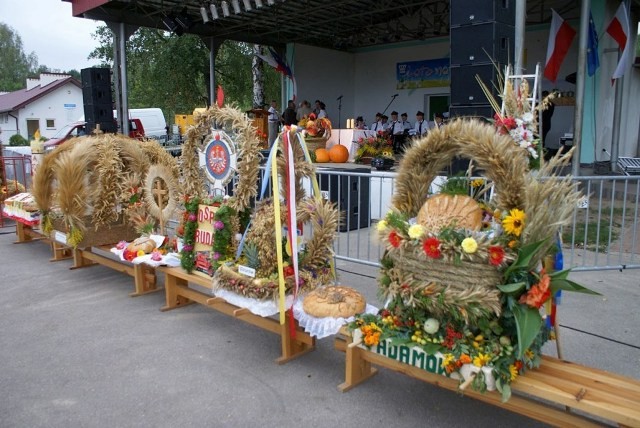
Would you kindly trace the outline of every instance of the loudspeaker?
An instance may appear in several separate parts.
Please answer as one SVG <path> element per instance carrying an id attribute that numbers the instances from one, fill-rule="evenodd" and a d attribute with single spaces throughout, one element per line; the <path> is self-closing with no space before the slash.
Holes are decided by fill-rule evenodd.
<path id="1" fill-rule="evenodd" d="M 492 21 L 515 25 L 515 0 L 450 0 L 450 24 L 451 28 L 458 26 L 465 25 L 475 24 Z"/>
<path id="2" fill-rule="evenodd" d="M 81 70 L 81 77 L 83 89 L 90 86 L 111 86 L 110 72 L 110 68 L 86 68 Z"/>
<path id="3" fill-rule="evenodd" d="M 105 122 L 114 122 L 113 111 L 112 104 L 87 104 L 85 103 L 84 107 L 85 121 L 90 122 L 100 123 Z"/>
<path id="4" fill-rule="evenodd" d="M 496 90 L 497 78 L 497 71 L 493 64 L 476 65 L 450 66 L 450 91 L 451 89 L 450 102 L 451 105 L 461 105 L 488 104 L 489 102 L 480 85 L 476 78 L 476 74 L 480 78 L 498 101 L 500 100 L 499 95 Z"/>
<path id="5" fill-rule="evenodd" d="M 83 87 L 83 97 L 84 105 L 99 105 L 112 104 L 112 97 L 111 86 L 109 85 L 107 86 L 91 86 Z"/>
<path id="6" fill-rule="evenodd" d="M 510 59 L 514 58 L 514 49 L 515 27 L 510 25 L 492 22 L 483 24 L 459 27 L 450 29 L 450 51 L 451 65 L 466 65 L 490 63 L 492 61 L 504 64 L 508 63 Z"/>
<path id="7" fill-rule="evenodd" d="M 480 118 L 492 118 L 494 114 L 493 108 L 489 104 L 479 105 L 459 105 L 450 107 L 449 114 L 450 120 L 456 117 L 468 116 Z"/>
<path id="8" fill-rule="evenodd" d="M 319 173 L 319 182 L 320 190 L 324 192 L 328 192 L 329 198 L 332 202 L 336 203 L 337 207 L 341 214 L 339 226 L 339 231 L 343 232 L 356 229 L 369 227 L 370 220 L 369 215 L 370 191 L 370 177 L 358 176 L 328 175 Z M 330 171 L 340 171 L 354 173 L 370 173 L 370 169 L 366 168 L 360 168 L 356 169 L 333 169 Z"/>

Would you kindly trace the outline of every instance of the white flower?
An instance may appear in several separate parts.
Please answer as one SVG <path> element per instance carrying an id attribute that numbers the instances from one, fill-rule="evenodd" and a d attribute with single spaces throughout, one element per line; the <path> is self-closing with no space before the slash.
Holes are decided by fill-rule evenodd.
<path id="1" fill-rule="evenodd" d="M 410 226 L 408 230 L 409 237 L 412 239 L 417 239 L 421 238 L 425 231 L 423 226 L 420 224 L 415 224 L 411 226 Z"/>
<path id="2" fill-rule="evenodd" d="M 384 220 L 380 220 L 377 224 L 377 230 L 380 231 L 384 231 L 387 227 L 387 222 Z"/>
<path id="3" fill-rule="evenodd" d="M 534 118 L 533 114 L 531 112 L 527 112 L 523 114 L 522 119 L 524 122 L 528 123 L 532 123 Z"/>

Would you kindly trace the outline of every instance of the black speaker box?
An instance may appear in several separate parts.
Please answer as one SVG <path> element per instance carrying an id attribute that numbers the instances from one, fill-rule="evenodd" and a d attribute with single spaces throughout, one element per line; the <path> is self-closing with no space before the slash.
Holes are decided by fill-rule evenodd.
<path id="1" fill-rule="evenodd" d="M 450 66 L 450 105 L 457 105 L 489 104 L 489 101 L 484 93 L 480 84 L 477 80 L 476 75 L 480 78 L 498 101 L 500 94 L 498 94 L 496 89 L 497 79 L 497 72 L 493 64 L 486 64 L 482 65 L 476 65 L 454 66 Z"/>
<path id="2" fill-rule="evenodd" d="M 83 99 L 84 105 L 96 105 L 100 104 L 102 105 L 107 104 L 112 105 L 112 97 L 111 86 L 88 86 L 83 88 Z"/>
<path id="3" fill-rule="evenodd" d="M 516 0 L 450 0 L 450 25 L 452 28 L 457 26 L 481 23 L 486 22 L 500 22 L 512 25 L 515 25 L 515 6 Z"/>
<path id="4" fill-rule="evenodd" d="M 370 177 L 362 176 L 354 176 L 330 175 L 319 173 L 319 183 L 321 191 L 328 192 L 330 200 L 335 203 L 341 214 L 339 226 L 339 231 L 343 232 L 356 229 L 369 227 L 370 220 L 369 215 L 370 193 Z M 360 168 L 356 169 L 332 169 L 332 171 L 339 171 L 355 173 L 370 173 L 370 169 L 366 168 Z"/>
<path id="5" fill-rule="evenodd" d="M 457 117 L 466 117 L 489 118 L 493 118 L 494 114 L 493 108 L 488 104 L 483 105 L 477 104 L 479 105 L 464 105 L 450 106 L 449 115 L 450 119 L 453 119 Z"/>
<path id="6" fill-rule="evenodd" d="M 81 74 L 82 86 L 83 88 L 91 86 L 111 86 L 110 69 L 108 68 L 86 68 L 81 70 Z"/>
<path id="7" fill-rule="evenodd" d="M 104 133 L 117 133 L 117 125 L 112 119 L 111 121 L 99 122 L 95 122 L 87 121 L 85 127 L 87 135 L 91 135 L 95 129 L 99 126 L 100 130 Z"/>
<path id="8" fill-rule="evenodd" d="M 513 26 L 495 22 L 476 25 L 459 27 L 450 29 L 450 61 L 451 65 L 466 65 L 492 63 L 491 61 L 507 64 L 509 60 L 514 58 L 514 49 L 515 27 Z"/>
<path id="9" fill-rule="evenodd" d="M 84 107 L 85 121 L 88 122 L 100 123 L 107 122 L 114 122 L 113 111 L 112 104 L 85 104 Z"/>

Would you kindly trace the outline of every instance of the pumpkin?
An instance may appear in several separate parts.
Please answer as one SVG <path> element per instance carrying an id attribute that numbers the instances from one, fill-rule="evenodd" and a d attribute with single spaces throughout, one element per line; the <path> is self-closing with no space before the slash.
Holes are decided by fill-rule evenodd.
<path id="1" fill-rule="evenodd" d="M 329 151 L 329 155 L 331 162 L 336 163 L 346 163 L 349 157 L 349 152 L 345 145 L 336 144 Z"/>
<path id="2" fill-rule="evenodd" d="M 326 163 L 331 161 L 329 151 L 325 148 L 319 148 L 315 150 L 316 162 L 319 163 Z"/>

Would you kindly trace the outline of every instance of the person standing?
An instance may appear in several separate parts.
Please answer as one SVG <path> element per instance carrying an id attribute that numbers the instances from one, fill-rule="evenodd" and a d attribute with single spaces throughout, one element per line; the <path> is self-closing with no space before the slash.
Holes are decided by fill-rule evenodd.
<path id="1" fill-rule="evenodd" d="M 309 116 L 313 111 L 311 108 L 309 101 L 305 100 L 301 102 L 301 104 L 299 109 L 297 110 L 296 115 L 296 119 L 299 121 L 303 119 L 304 118 L 308 118 Z"/>
<path id="2" fill-rule="evenodd" d="M 271 105 L 268 110 L 268 137 L 269 147 L 271 147 L 277 138 L 278 134 L 278 127 L 280 120 L 280 115 L 277 109 L 277 105 L 275 100 L 271 100 Z"/>
<path id="3" fill-rule="evenodd" d="M 377 112 L 375 116 L 375 120 L 372 124 L 370 128 L 372 130 L 376 132 L 382 131 L 383 130 L 382 119 L 382 113 Z"/>
<path id="4" fill-rule="evenodd" d="M 413 128 L 413 124 L 409 121 L 407 120 L 408 116 L 406 112 L 405 112 L 401 114 L 401 121 L 403 129 L 405 135 L 408 135 L 409 131 Z"/>
<path id="5" fill-rule="evenodd" d="M 442 113 L 437 113 L 434 118 L 434 128 L 438 129 L 444 126 L 444 117 Z"/>
<path id="6" fill-rule="evenodd" d="M 398 111 L 391 111 L 391 121 L 387 129 L 388 133 L 391 138 L 393 145 L 393 150 L 395 154 L 399 154 L 402 150 L 404 141 L 403 140 L 404 129 L 402 123 L 398 119 Z"/>
<path id="7" fill-rule="evenodd" d="M 428 125 L 426 121 L 424 121 L 424 114 L 421 110 L 416 113 L 416 122 L 414 126 L 415 136 L 419 138 L 427 133 L 429 129 Z"/>
<path id="8" fill-rule="evenodd" d="M 317 118 L 319 119 L 322 118 L 328 118 L 326 111 L 326 106 L 324 102 L 320 102 L 319 104 L 319 108 L 320 108 L 317 114 Z"/>
<path id="9" fill-rule="evenodd" d="M 546 105 L 546 109 L 542 110 L 541 116 L 542 134 L 542 145 L 545 151 L 545 160 L 549 160 L 557 154 L 558 149 L 550 147 L 551 146 L 546 138 L 551 128 L 551 120 L 554 113 L 555 107 L 551 99 L 544 100 L 549 96 L 549 92 L 545 90 L 542 93 L 543 105 Z"/>
<path id="10" fill-rule="evenodd" d="M 295 107 L 295 103 L 293 100 L 289 100 L 287 109 L 284 111 L 283 115 L 283 119 L 284 125 L 289 126 L 293 125 L 297 123 Z"/>

